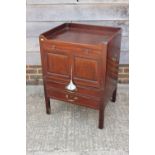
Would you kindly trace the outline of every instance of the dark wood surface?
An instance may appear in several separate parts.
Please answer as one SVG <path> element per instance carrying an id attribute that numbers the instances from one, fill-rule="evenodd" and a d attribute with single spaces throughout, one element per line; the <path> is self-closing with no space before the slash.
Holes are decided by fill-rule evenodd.
<path id="1" fill-rule="evenodd" d="M 104 125 L 104 112 L 105 106 L 110 99 L 115 102 L 116 98 L 118 73 L 118 69 L 120 53 L 121 35 L 121 29 L 119 28 L 86 25 L 71 23 L 65 23 L 40 35 L 39 39 L 43 74 L 44 86 L 46 109 L 46 111 L 49 115 L 50 111 L 50 103 L 49 99 L 52 98 L 59 100 L 92 108 L 99 110 L 99 128 L 102 129 Z M 66 89 L 66 87 L 69 83 L 71 79 L 71 69 L 73 82 L 77 86 L 76 90 L 72 91 Z"/>

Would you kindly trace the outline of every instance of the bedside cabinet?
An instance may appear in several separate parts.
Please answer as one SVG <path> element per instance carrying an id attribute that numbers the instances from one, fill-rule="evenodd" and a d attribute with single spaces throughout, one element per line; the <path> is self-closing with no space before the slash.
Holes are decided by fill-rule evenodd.
<path id="1" fill-rule="evenodd" d="M 50 98 L 64 101 L 95 109 L 99 111 L 99 128 L 102 129 L 104 125 L 104 110 L 106 105 L 110 99 L 115 103 L 117 88 L 118 70 L 120 54 L 121 36 L 121 29 L 119 28 L 108 27 L 87 25 L 82 24 L 70 23 L 65 23 L 46 32 L 40 35 L 39 39 L 40 43 L 40 49 L 42 66 L 45 100 L 46 110 L 47 114 L 51 114 L 50 103 Z"/>

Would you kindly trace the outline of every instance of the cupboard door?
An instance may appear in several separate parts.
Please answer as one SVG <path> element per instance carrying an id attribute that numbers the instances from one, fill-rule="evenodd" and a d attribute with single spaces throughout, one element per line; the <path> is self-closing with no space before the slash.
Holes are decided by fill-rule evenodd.
<path id="1" fill-rule="evenodd" d="M 91 86 L 99 88 L 101 85 L 100 78 L 99 74 L 100 76 L 100 60 L 98 59 L 92 59 L 84 57 L 75 56 L 74 59 L 74 78 L 73 78 L 75 82 L 76 83 L 80 85 L 87 86 Z"/>
<path id="2" fill-rule="evenodd" d="M 69 78 L 70 74 L 70 57 L 68 51 L 54 50 L 49 50 L 51 51 L 46 51 L 45 54 L 45 61 L 44 61 L 46 68 L 46 74 L 48 77 L 61 78 Z"/>

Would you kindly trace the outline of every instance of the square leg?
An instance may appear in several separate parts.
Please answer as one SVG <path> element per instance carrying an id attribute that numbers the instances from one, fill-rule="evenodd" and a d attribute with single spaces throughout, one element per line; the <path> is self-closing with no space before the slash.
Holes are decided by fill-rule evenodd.
<path id="1" fill-rule="evenodd" d="M 104 103 L 101 103 L 99 111 L 99 115 L 98 126 L 99 129 L 103 129 L 104 127 Z"/>
<path id="2" fill-rule="evenodd" d="M 116 101 L 117 89 L 116 87 L 115 90 L 113 92 L 111 101 L 114 102 Z"/>
<path id="3" fill-rule="evenodd" d="M 51 108 L 50 103 L 50 99 L 51 98 L 47 97 L 46 89 L 46 86 L 44 82 L 44 94 L 45 98 L 46 112 L 47 114 L 51 114 Z"/>
<path id="4" fill-rule="evenodd" d="M 45 95 L 45 100 L 46 108 L 46 112 L 47 114 L 51 114 L 50 99 L 51 98 L 47 98 Z"/>

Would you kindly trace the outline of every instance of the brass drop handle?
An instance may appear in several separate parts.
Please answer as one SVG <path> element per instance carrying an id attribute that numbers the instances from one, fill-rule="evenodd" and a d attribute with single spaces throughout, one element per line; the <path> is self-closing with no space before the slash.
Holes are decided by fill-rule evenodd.
<path id="1" fill-rule="evenodd" d="M 71 99 L 67 93 L 66 97 L 68 101 L 72 102 L 78 99 L 78 98 L 79 97 L 75 96 L 72 98 Z"/>

